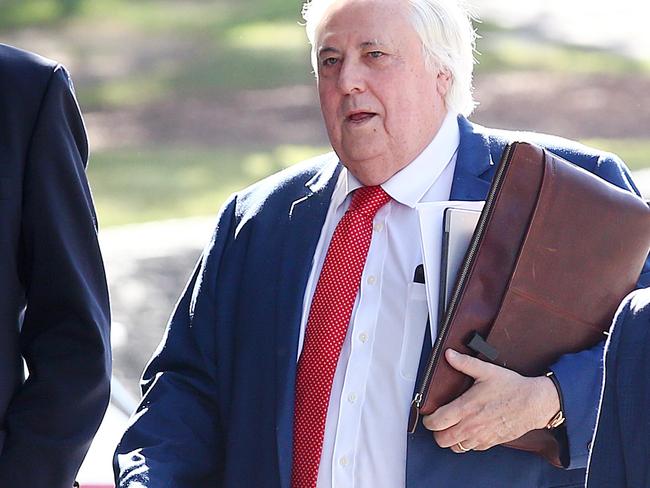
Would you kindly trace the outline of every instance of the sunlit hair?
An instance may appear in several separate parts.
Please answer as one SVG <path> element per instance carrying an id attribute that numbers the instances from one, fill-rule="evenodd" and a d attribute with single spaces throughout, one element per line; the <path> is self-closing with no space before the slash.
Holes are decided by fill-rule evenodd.
<path id="1" fill-rule="evenodd" d="M 458 0 L 403 0 L 409 8 L 409 20 L 422 42 L 425 61 L 432 72 L 438 69 L 447 70 L 451 75 L 451 85 L 445 97 L 446 106 L 449 110 L 466 115 L 470 114 L 476 106 L 472 93 L 473 87 L 472 83 L 476 35 L 471 20 L 477 18 Z M 316 32 L 329 6 L 338 0 L 310 0 L 304 4 L 302 10 L 307 36 L 311 45 L 311 60 L 316 76 L 318 73 L 317 56 L 315 42 Z"/>

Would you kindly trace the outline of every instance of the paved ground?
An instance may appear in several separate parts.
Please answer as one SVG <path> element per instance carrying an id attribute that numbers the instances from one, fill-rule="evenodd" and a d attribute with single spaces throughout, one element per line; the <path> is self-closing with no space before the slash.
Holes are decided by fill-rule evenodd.
<path id="1" fill-rule="evenodd" d="M 159 342 L 167 320 L 204 246 L 208 241 L 215 219 L 211 217 L 166 221 L 112 228 L 99 232 L 107 271 L 112 303 L 113 321 L 112 335 L 114 358 L 114 374 L 131 395 L 138 395 L 138 380 L 145 364 Z"/>

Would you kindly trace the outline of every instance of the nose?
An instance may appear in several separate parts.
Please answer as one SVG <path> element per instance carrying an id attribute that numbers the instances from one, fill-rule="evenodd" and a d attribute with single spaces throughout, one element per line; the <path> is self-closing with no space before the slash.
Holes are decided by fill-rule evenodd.
<path id="1" fill-rule="evenodd" d="M 365 91 L 366 87 L 365 75 L 363 66 L 347 58 L 342 64 L 339 73 L 337 84 L 338 89 L 344 94 L 359 93 Z"/>

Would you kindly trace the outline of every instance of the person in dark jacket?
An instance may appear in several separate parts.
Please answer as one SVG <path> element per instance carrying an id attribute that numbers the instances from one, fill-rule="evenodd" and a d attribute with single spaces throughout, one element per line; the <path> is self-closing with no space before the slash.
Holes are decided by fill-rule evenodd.
<path id="1" fill-rule="evenodd" d="M 0 487 L 46 488 L 70 488 L 108 404 L 110 379 L 109 301 L 104 269 L 97 238 L 97 221 L 85 173 L 88 153 L 86 134 L 69 75 L 62 65 L 30 53 L 0 43 Z"/>
<path id="2" fill-rule="evenodd" d="M 329 488 L 333 486 L 381 488 L 553 488 L 582 486 L 600 393 L 603 342 L 588 350 L 562 356 L 550 366 L 557 384 L 548 376 L 528 377 L 469 356 L 445 356 L 451 366 L 478 380 L 462 396 L 423 419 L 413 434 L 406 433 L 420 359 L 438 330 L 434 320 L 427 329 L 427 290 L 415 272 L 424 261 L 420 204 L 485 200 L 505 147 L 515 139 L 533 142 L 627 191 L 637 192 L 629 172 L 619 158 L 558 137 L 483 128 L 467 119 L 474 106 L 471 89 L 475 34 L 469 17 L 459 2 L 444 0 L 311 0 L 303 10 L 323 117 L 333 152 L 295 165 L 235 194 L 224 204 L 211 240 L 173 314 L 161 344 L 143 374 L 143 399 L 114 455 L 115 482 L 121 488 L 199 487 L 222 488 Z M 544 426 L 555 430 L 567 454 L 566 469 L 557 468 L 534 454 L 499 445 Z M 440 270 L 436 263 L 426 272 L 429 283 L 439 283 Z M 574 292 L 577 300 L 594 286 L 606 287 L 608 283 L 588 283 Z M 639 279 L 639 286 L 650 286 L 650 262 Z M 428 242 L 442 242 L 442 225 L 434 236 L 427 236 Z M 482 283 L 481 294 L 493 295 L 490 283 Z M 551 327 L 563 327 L 565 319 L 560 313 Z"/>
<path id="3" fill-rule="evenodd" d="M 597 426 L 589 462 L 587 481 L 587 488 L 607 488 L 650 487 L 650 287 L 631 293 L 619 308 L 606 348 L 604 381 Z"/>

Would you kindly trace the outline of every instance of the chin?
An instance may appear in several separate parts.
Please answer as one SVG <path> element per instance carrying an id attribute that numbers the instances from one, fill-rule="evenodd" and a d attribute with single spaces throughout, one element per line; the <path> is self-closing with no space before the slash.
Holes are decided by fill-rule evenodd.
<path id="1" fill-rule="evenodd" d="M 368 163 L 362 163 L 359 165 L 346 165 L 349 171 L 365 186 L 374 186 L 381 185 L 392 177 L 394 173 L 392 173 L 384 168 L 379 168 L 367 167 Z"/>

